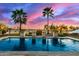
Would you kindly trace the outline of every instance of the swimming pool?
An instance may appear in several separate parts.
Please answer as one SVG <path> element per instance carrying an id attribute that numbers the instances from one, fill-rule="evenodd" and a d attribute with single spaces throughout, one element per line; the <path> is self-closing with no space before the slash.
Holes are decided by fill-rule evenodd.
<path id="1" fill-rule="evenodd" d="M 58 44 L 56 45 L 53 44 L 52 39 L 46 39 L 46 43 L 44 43 L 42 42 L 43 38 L 42 37 L 36 38 L 35 39 L 35 43 L 33 44 L 32 40 L 33 42 L 32 37 L 27 37 L 29 38 L 25 38 L 25 50 L 23 51 L 79 51 L 79 41 L 75 41 L 70 39 L 61 39 L 63 40 L 58 39 Z M 18 36 L 17 38 L 13 37 L 9 38 L 8 38 L 1 40 L 0 41 L 0 51 L 20 51 L 17 49 L 19 46 L 19 41 L 20 43 Z M 61 42 L 60 43 L 60 41 L 61 41 Z"/>

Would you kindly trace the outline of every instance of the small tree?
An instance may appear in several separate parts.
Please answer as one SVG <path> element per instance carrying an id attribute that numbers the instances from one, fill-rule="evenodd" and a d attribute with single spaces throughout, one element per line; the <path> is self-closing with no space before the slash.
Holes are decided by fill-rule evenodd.
<path id="1" fill-rule="evenodd" d="M 57 33 L 58 31 L 57 26 L 56 26 L 52 24 L 50 27 L 50 29 L 53 35 L 53 38 Z"/>

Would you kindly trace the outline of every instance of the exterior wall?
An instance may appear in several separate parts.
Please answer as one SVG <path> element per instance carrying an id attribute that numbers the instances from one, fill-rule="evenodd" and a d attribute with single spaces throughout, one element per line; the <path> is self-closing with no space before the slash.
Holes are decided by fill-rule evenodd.
<path id="1" fill-rule="evenodd" d="M 25 31 L 24 29 L 24 34 L 29 34 L 30 31 L 32 34 L 32 35 L 36 36 L 36 34 L 37 30 L 35 29 L 26 29 Z M 19 30 L 10 30 L 10 34 L 15 33 L 19 33 Z M 46 30 L 42 30 L 42 35 L 44 35 L 45 36 L 47 31 Z"/>
<path id="2" fill-rule="evenodd" d="M 12 34 L 19 33 L 19 30 L 9 30 L 10 34 Z"/>

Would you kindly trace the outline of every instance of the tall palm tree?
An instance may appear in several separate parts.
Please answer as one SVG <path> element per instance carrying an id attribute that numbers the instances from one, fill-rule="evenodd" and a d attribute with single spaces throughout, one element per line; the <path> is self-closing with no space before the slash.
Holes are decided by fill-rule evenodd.
<path id="1" fill-rule="evenodd" d="M 21 35 L 21 30 L 22 24 L 26 24 L 27 19 L 26 16 L 27 18 L 25 11 L 24 13 L 23 9 L 17 10 L 17 9 L 14 11 L 12 11 L 12 19 L 13 19 L 15 23 L 19 23 L 20 25 L 20 29 L 19 27 L 20 32 L 19 32 Z"/>
<path id="2" fill-rule="evenodd" d="M 26 13 L 22 10 L 24 9 L 18 9 L 20 10 L 16 9 L 15 11 L 12 11 L 12 19 L 13 19 L 15 23 L 19 23 L 20 25 L 19 32 L 20 36 L 22 33 L 22 29 L 21 31 L 22 25 L 22 24 L 26 24 L 27 18 Z M 20 46 L 22 49 L 24 42 L 20 37 Z"/>
<path id="3" fill-rule="evenodd" d="M 46 15 L 47 20 L 47 24 L 49 27 L 49 17 L 53 17 L 54 13 L 53 15 L 53 9 L 51 7 L 47 7 L 43 9 L 43 13 L 42 11 L 44 18 Z M 47 27 L 47 34 L 49 34 L 49 29 Z"/>

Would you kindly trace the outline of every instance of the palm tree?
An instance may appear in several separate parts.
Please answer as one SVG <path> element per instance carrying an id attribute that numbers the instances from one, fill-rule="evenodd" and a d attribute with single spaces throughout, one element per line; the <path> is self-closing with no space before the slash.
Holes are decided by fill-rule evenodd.
<path id="1" fill-rule="evenodd" d="M 58 27 L 52 24 L 50 27 L 51 32 L 53 33 L 53 38 L 58 31 L 57 28 Z"/>
<path id="2" fill-rule="evenodd" d="M 26 24 L 27 19 L 26 16 L 27 18 L 25 11 L 24 13 L 23 9 L 17 10 L 17 9 L 14 11 L 12 11 L 12 19 L 13 19 L 15 23 L 19 23 L 20 25 L 20 30 L 19 28 L 20 32 L 19 32 L 21 35 L 21 30 L 22 24 Z"/>
<path id="3" fill-rule="evenodd" d="M 18 9 L 20 10 L 16 9 L 15 11 L 12 11 L 12 19 L 13 19 L 15 23 L 19 23 L 20 25 L 19 31 L 20 37 L 20 46 L 22 49 L 24 42 L 21 38 L 21 35 L 23 31 L 21 30 L 22 24 L 26 24 L 27 18 L 26 13 L 22 10 L 24 9 Z"/>
<path id="4" fill-rule="evenodd" d="M 44 18 L 46 15 L 47 20 L 47 24 L 49 27 L 49 17 L 53 17 L 54 14 L 53 13 L 52 14 L 53 10 L 51 7 L 47 7 L 43 9 L 43 13 L 42 11 Z M 47 27 L 47 34 L 49 34 L 49 29 Z"/>
<path id="5" fill-rule="evenodd" d="M 48 25 L 44 25 L 45 34 L 47 34 Z"/>
<path id="6" fill-rule="evenodd" d="M 64 32 L 65 33 L 69 32 L 68 31 L 67 25 L 66 27 L 65 25 L 63 26 Z"/>
<path id="7" fill-rule="evenodd" d="M 59 26 L 59 32 L 62 36 L 64 32 L 65 34 L 67 31 L 67 26 L 63 25 Z"/>

